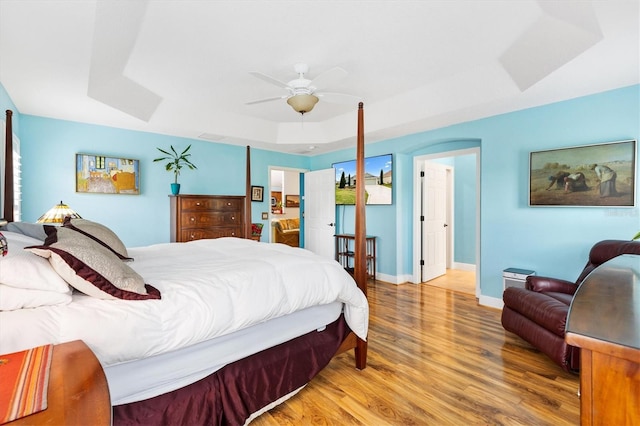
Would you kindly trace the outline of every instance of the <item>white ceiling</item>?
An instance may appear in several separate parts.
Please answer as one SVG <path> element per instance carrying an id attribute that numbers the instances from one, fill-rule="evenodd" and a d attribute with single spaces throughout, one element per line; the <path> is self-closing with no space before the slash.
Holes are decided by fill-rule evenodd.
<path id="1" fill-rule="evenodd" d="M 284 152 L 317 154 L 355 145 L 357 105 L 332 104 L 321 99 L 313 111 L 301 117 L 282 100 L 245 106 L 246 102 L 286 93 L 248 73 L 255 70 L 285 82 L 295 78 L 294 64 L 305 61 L 310 67 L 308 79 L 337 66 L 347 71 L 349 75 L 326 90 L 361 96 L 365 110 L 365 139 L 368 143 L 502 113 L 640 83 L 640 1 L 533 0 L 317 1 L 195 1 L 183 0 L 120 1 L 0 0 L 0 80 L 21 113 L 250 146 Z"/>

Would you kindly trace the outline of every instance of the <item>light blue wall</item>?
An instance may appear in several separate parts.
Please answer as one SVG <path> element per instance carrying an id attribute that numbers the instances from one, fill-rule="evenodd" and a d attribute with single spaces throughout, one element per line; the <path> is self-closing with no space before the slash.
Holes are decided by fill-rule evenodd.
<path id="1" fill-rule="evenodd" d="M 0 84 L 0 105 L 1 113 L 0 120 L 5 121 L 6 119 L 6 110 L 10 110 L 13 112 L 12 121 L 12 128 L 13 132 L 17 135 L 19 134 L 20 122 L 20 114 L 12 100 L 2 84 Z"/>
<path id="2" fill-rule="evenodd" d="M 477 213 L 476 200 L 476 187 L 477 183 L 476 168 L 476 155 L 460 155 L 435 159 L 434 162 L 452 167 L 454 171 L 454 225 L 454 262 L 472 265 L 476 265 L 475 241 L 476 243 L 476 217 Z"/>
<path id="3" fill-rule="evenodd" d="M 508 267 L 521 267 L 535 270 L 540 274 L 574 280 L 585 264 L 590 247 L 601 239 L 630 239 L 640 228 L 639 208 L 533 208 L 528 206 L 528 155 L 532 151 L 639 138 L 640 132 L 640 85 L 630 87 L 465 123 L 367 145 L 365 156 L 394 153 L 394 205 L 367 207 L 367 233 L 379 236 L 379 271 L 393 276 L 406 276 L 412 274 L 413 226 L 412 222 L 413 202 L 413 157 L 476 147 L 481 148 L 481 256 L 479 268 L 482 295 L 500 299 L 502 290 L 502 270 Z M 328 168 L 334 162 L 355 158 L 355 149 L 349 149 L 312 158 L 312 169 Z M 352 226 L 353 211 L 347 207 L 346 227 Z M 466 245 L 465 252 L 473 249 Z"/>
<path id="4" fill-rule="evenodd" d="M 574 280 L 583 267 L 590 247 L 596 241 L 609 238 L 628 239 L 640 229 L 640 209 L 568 208 L 528 208 L 528 154 L 533 151 L 628 139 L 638 139 L 640 135 L 640 85 L 438 129 L 366 145 L 366 157 L 392 153 L 394 160 L 392 206 L 367 206 L 367 231 L 378 238 L 378 271 L 389 276 L 408 277 L 413 272 L 413 159 L 417 156 L 481 147 L 481 257 L 479 266 L 482 295 L 500 298 L 502 290 L 502 270 L 508 267 L 531 268 L 541 274 Z M 21 115 L 19 135 L 22 141 L 23 166 L 24 221 L 34 221 L 43 212 L 62 199 L 86 217 L 108 224 L 131 246 L 168 241 L 169 224 L 168 192 L 172 176 L 151 160 L 157 156 L 155 147 L 184 146 L 191 143 L 198 170 L 185 172 L 180 179 L 184 193 L 244 194 L 244 148 L 208 142 Z M 74 154 L 80 152 L 108 154 L 141 160 L 142 194 L 138 196 L 83 194 L 74 193 Z M 310 158 L 252 149 L 252 184 L 268 187 L 268 166 L 278 166 L 316 170 L 330 167 L 333 162 L 355 159 L 355 149 L 351 148 Z M 339 231 L 353 232 L 353 207 L 346 206 Z M 260 211 L 268 211 L 268 202 L 252 203 L 253 221 L 260 222 Z M 465 259 L 476 243 L 455 240 Z M 456 164 L 456 174 L 472 168 L 461 159 L 462 164 Z M 474 197 L 463 189 L 464 203 Z M 11 102 L 0 98 L 3 105 Z"/>
<path id="5" fill-rule="evenodd" d="M 455 208 L 454 217 L 455 226 L 454 241 L 454 261 L 460 263 L 474 265 L 476 264 L 476 255 L 475 251 L 476 243 L 476 218 L 477 214 L 476 201 L 477 192 L 476 189 L 477 179 L 476 155 L 462 155 L 453 157 L 454 177 L 454 191 L 455 197 L 454 204 Z"/>
<path id="6" fill-rule="evenodd" d="M 173 174 L 165 171 L 163 163 L 152 163 L 153 159 L 161 156 L 156 147 L 167 149 L 171 144 L 179 151 L 191 144 L 192 160 L 199 169 L 183 171 L 179 178 L 182 194 L 210 194 L 245 195 L 245 147 L 147 133 L 26 115 L 22 115 L 23 194 L 23 220 L 33 222 L 44 212 L 61 200 L 68 204 L 85 218 L 106 224 L 117 232 L 128 246 L 144 245 L 169 241 L 169 185 L 173 180 Z M 141 195 L 90 194 L 75 192 L 74 162 L 76 153 L 101 154 L 140 160 L 141 182 Z M 268 165 L 293 165 L 303 168 L 309 160 L 303 157 L 280 154 L 268 151 L 252 150 L 252 184 L 267 187 L 268 177 L 266 172 Z M 253 221 L 261 222 L 260 211 L 266 211 L 266 203 L 252 203 Z"/>

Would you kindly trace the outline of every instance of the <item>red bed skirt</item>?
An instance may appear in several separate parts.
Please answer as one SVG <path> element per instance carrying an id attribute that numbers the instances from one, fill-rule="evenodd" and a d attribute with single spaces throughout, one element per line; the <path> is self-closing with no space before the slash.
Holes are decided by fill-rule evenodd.
<path id="1" fill-rule="evenodd" d="M 169 393 L 145 400 L 113 407 L 113 425 L 243 425 L 250 415 L 307 383 L 327 365 L 350 331 L 342 315 L 338 320 L 328 326 L 321 332 L 314 331 L 230 364 L 197 382 Z"/>

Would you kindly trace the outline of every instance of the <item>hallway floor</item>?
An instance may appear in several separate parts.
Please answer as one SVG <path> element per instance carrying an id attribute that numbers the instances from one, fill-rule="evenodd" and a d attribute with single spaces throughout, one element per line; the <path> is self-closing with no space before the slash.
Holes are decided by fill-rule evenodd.
<path id="1" fill-rule="evenodd" d="M 475 272 L 451 269 L 448 269 L 445 275 L 438 277 L 430 281 L 422 283 L 423 284 L 450 290 L 475 296 L 476 276 Z"/>

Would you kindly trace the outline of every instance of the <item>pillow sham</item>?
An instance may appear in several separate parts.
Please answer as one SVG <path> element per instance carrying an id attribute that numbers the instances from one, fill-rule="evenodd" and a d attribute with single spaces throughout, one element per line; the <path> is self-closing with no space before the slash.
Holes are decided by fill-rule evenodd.
<path id="1" fill-rule="evenodd" d="M 128 256 L 127 250 L 124 244 L 116 234 L 110 229 L 102 224 L 84 219 L 73 219 L 69 217 L 66 217 L 62 226 L 80 233 L 92 239 L 107 248 L 122 260 L 134 260 Z"/>
<path id="2" fill-rule="evenodd" d="M 22 234 L 39 240 L 42 242 L 46 238 L 46 234 L 44 230 L 44 226 L 51 226 L 36 223 L 22 222 L 10 222 L 0 228 L 0 231 L 7 231 Z"/>
<path id="3" fill-rule="evenodd" d="M 160 299 L 160 291 L 149 285 L 145 285 L 143 278 L 123 262 L 108 248 L 82 233 L 63 227 L 47 229 L 48 235 L 44 245 L 28 247 L 27 250 L 48 259 L 54 270 L 69 284 L 76 289 L 90 296 L 102 299 L 142 300 L 151 299 Z"/>
<path id="4" fill-rule="evenodd" d="M 30 289 L 18 288 L 0 284 L 0 311 L 6 311 L 17 310 L 27 308 L 35 308 L 43 306 L 63 305 L 72 302 L 71 290 L 67 285 L 67 292 L 64 293 Z"/>
<path id="5" fill-rule="evenodd" d="M 19 233 L 3 231 L 3 234 L 7 240 L 9 249 L 6 256 L 0 258 L 0 283 L 11 287 L 18 288 L 65 293 L 70 291 L 69 285 L 56 272 L 47 260 L 33 254 L 23 249 L 28 246 L 41 245 L 42 241 Z"/>

